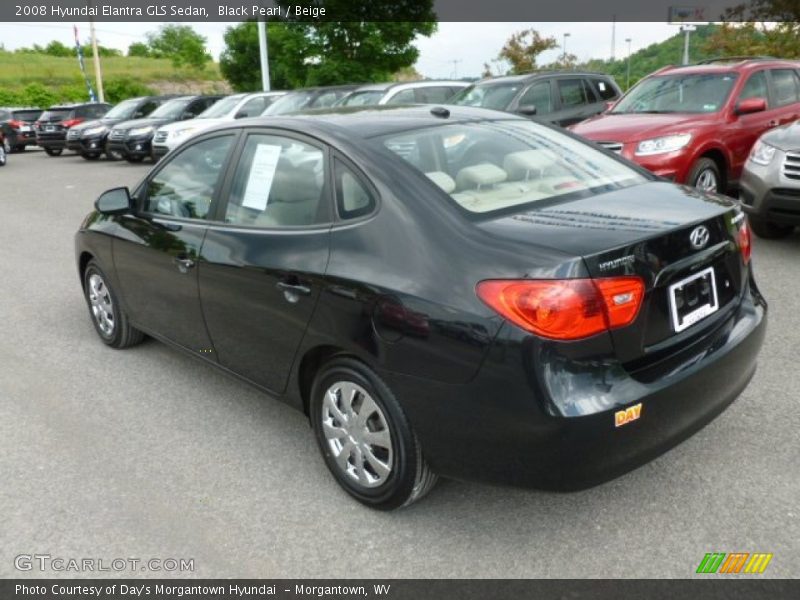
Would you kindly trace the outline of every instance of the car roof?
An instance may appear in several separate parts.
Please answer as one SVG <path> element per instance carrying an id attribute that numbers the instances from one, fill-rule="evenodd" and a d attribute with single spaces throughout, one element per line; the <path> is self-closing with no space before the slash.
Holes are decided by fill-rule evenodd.
<path id="1" fill-rule="evenodd" d="M 471 82 L 456 80 L 418 80 L 420 81 L 398 82 L 390 82 L 370 84 L 363 85 L 357 88 L 354 92 L 369 91 L 385 91 L 397 89 L 410 89 L 441 86 L 469 86 Z"/>
<path id="2" fill-rule="evenodd" d="M 530 120 L 504 112 L 480 108 L 461 106 L 409 105 L 381 105 L 374 106 L 338 107 L 305 111 L 285 116 L 274 116 L 258 117 L 238 122 L 239 126 L 244 125 L 283 128 L 287 128 L 312 134 L 316 131 L 331 133 L 345 133 L 350 137 L 369 138 L 422 128 L 442 125 L 491 120 L 505 120 L 528 121 Z M 445 117 L 434 114 L 437 110 L 449 116 Z M 220 128 L 232 127 L 235 125 L 228 125 Z"/>
<path id="3" fill-rule="evenodd" d="M 780 67 L 798 69 L 800 62 L 782 59 L 733 57 L 708 60 L 690 65 L 671 65 L 663 68 L 652 74 L 657 76 L 675 74 L 729 73 L 738 72 L 748 72 L 760 68 L 771 68 Z"/>
<path id="4" fill-rule="evenodd" d="M 70 110 L 81 107 L 90 106 L 110 106 L 110 104 L 106 102 L 87 102 L 83 103 L 63 104 L 51 106 L 44 110 Z"/>
<path id="5" fill-rule="evenodd" d="M 492 77 L 475 82 L 474 85 L 496 85 L 515 82 L 524 83 L 541 77 L 582 76 L 602 77 L 608 79 L 612 77 L 606 73 L 589 71 L 569 70 L 540 70 L 523 74 Z"/>

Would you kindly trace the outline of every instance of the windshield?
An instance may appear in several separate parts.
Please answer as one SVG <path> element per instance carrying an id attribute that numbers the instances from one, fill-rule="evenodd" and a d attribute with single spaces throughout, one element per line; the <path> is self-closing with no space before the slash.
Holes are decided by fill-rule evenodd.
<path id="1" fill-rule="evenodd" d="M 659 76 L 646 79 L 636 86 L 620 100 L 611 112 L 612 114 L 633 113 L 714 113 L 722 108 L 737 78 L 737 74 L 732 72 L 725 73 L 713 73 Z"/>
<path id="2" fill-rule="evenodd" d="M 457 93 L 449 102 L 451 104 L 480 107 L 499 110 L 505 110 L 516 95 L 523 87 L 522 83 L 516 82 L 509 82 L 505 83 L 489 83 L 473 85 L 466 88 Z"/>
<path id="3" fill-rule="evenodd" d="M 140 103 L 140 100 L 134 99 L 130 99 L 122 102 L 114 107 L 105 114 L 103 118 L 114 119 L 114 118 L 125 119 L 132 117 Z"/>
<path id="4" fill-rule="evenodd" d="M 474 213 L 485 213 L 542 201 L 574 192 L 587 196 L 644 183 L 647 179 L 632 168 L 584 143 L 532 121 L 522 120 L 501 120 L 458 124 L 426 128 L 378 138 L 382 145 L 395 153 L 423 173 L 463 208 Z"/>
<path id="5" fill-rule="evenodd" d="M 230 112 L 241 102 L 245 95 L 237 95 L 224 98 L 218 101 L 196 117 L 200 119 L 209 118 L 217 118 L 226 116 Z"/>
<path id="6" fill-rule="evenodd" d="M 382 97 L 384 96 L 384 91 L 380 90 L 372 90 L 368 91 L 354 92 L 335 104 L 339 106 L 358 106 L 377 105 Z"/>
<path id="7" fill-rule="evenodd" d="M 177 98 L 169 101 L 162 105 L 150 114 L 149 116 L 153 118 L 178 119 L 183 113 L 188 105 L 191 101 L 191 98 Z"/>
<path id="8" fill-rule="evenodd" d="M 314 95 L 313 92 L 298 92 L 294 93 L 290 93 L 278 99 L 265 110 L 261 115 L 281 115 L 301 110 L 310 102 Z"/>

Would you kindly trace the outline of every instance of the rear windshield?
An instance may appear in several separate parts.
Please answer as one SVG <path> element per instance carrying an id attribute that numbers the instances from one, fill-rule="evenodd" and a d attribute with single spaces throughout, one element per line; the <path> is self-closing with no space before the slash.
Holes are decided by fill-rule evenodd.
<path id="1" fill-rule="evenodd" d="M 725 103 L 738 75 L 732 71 L 723 73 L 711 73 L 656 76 L 644 80 L 636 86 L 620 100 L 611 112 L 615 114 L 628 113 L 652 113 L 656 114 L 679 113 L 710 113 L 719 111 Z"/>
<path id="2" fill-rule="evenodd" d="M 552 129 L 528 120 L 498 120 L 431 127 L 377 138 L 380 143 L 422 172 L 464 209 L 474 213 L 486 213 L 550 199 L 563 195 L 578 192 L 589 195 L 636 185 L 648 180 L 640 173 L 590 146 Z"/>
<path id="3" fill-rule="evenodd" d="M 505 110 L 524 85 L 519 82 L 508 82 L 506 83 L 490 83 L 474 85 L 468 87 L 462 90 L 450 99 L 449 103 L 459 105 L 480 107 L 498 110 Z"/>
<path id="4" fill-rule="evenodd" d="M 40 120 L 45 121 L 60 121 L 66 119 L 72 113 L 73 109 L 66 108 L 64 109 L 52 109 L 44 111 L 40 116 Z"/>
<path id="5" fill-rule="evenodd" d="M 36 109 L 34 110 L 17 110 L 13 111 L 13 118 L 22 121 L 34 121 L 42 114 L 41 110 Z"/>

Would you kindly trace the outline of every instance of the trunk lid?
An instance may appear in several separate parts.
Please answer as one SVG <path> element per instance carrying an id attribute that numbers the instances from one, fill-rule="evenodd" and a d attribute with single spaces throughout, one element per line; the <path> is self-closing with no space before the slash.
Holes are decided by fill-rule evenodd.
<path id="1" fill-rule="evenodd" d="M 743 218 L 732 200 L 703 194 L 693 189 L 666 183 L 656 182 L 586 198 L 562 201 L 484 222 L 478 225 L 494 234 L 528 241 L 582 257 L 588 272 L 593 278 L 638 275 L 645 281 L 645 297 L 638 315 L 632 325 L 611 331 L 617 358 L 637 369 L 670 351 L 673 346 L 701 334 L 716 323 L 735 306 L 745 285 L 746 271 L 737 242 L 738 227 Z M 712 291 L 709 286 L 713 277 L 717 309 L 692 325 L 680 315 L 674 315 L 671 304 L 678 305 L 678 312 L 688 314 L 695 305 L 702 306 Z M 691 233 L 702 226 L 708 233 L 700 247 L 692 246 Z M 670 302 L 671 286 L 710 270 L 714 273 L 679 286 L 674 299 Z"/>

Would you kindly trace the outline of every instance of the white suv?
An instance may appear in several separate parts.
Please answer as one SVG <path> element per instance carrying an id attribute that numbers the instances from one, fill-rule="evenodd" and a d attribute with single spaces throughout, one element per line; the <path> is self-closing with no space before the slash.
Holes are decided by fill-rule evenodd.
<path id="1" fill-rule="evenodd" d="M 272 102 L 286 93 L 281 91 L 269 92 L 245 93 L 232 95 L 222 99 L 217 102 L 195 118 L 189 121 L 179 121 L 162 126 L 157 130 L 153 140 L 153 158 L 157 160 L 191 136 L 215 125 L 242 118 L 259 116 Z"/>

